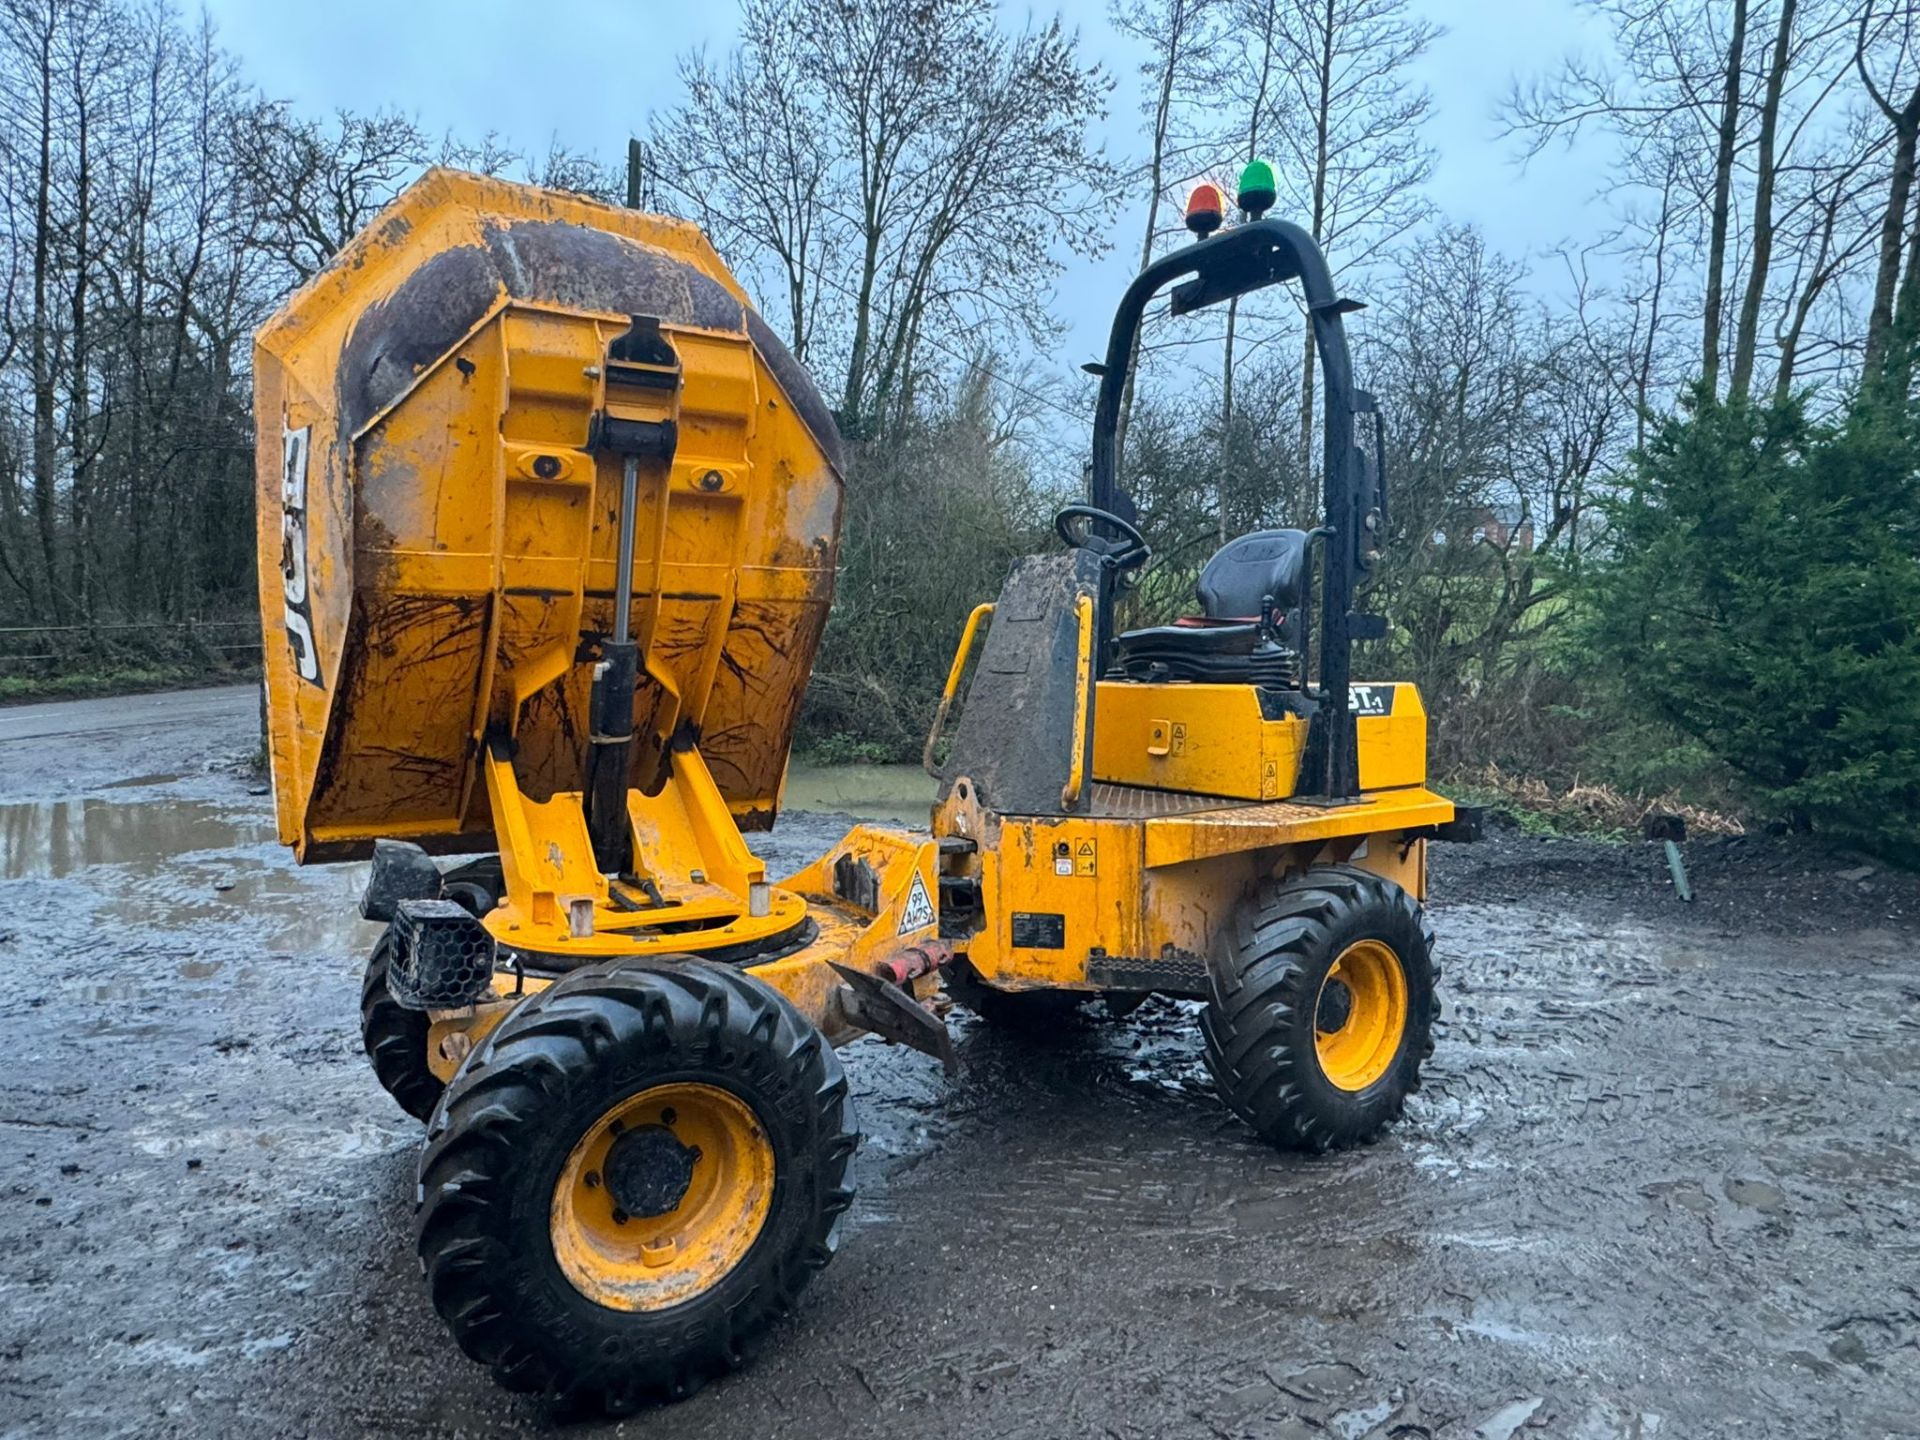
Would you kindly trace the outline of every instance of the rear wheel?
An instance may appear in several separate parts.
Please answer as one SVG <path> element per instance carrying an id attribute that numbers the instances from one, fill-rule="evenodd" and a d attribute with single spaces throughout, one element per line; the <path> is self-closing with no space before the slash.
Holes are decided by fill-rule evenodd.
<path id="1" fill-rule="evenodd" d="M 755 1341 L 834 1253 L 839 1218 L 849 1205 L 848 1164 L 856 1143 L 844 1077 L 825 1038 L 781 995 L 741 971 L 685 957 L 609 963 L 577 971 L 517 1008 L 463 1066 L 431 1128 L 419 1171 L 418 1243 L 434 1304 L 463 1349 L 510 1388 L 547 1394 L 575 1409 L 623 1412 L 647 1400 L 687 1396 L 710 1376 L 743 1363 Z"/>
<path id="2" fill-rule="evenodd" d="M 1391 881 L 1353 866 L 1327 866 L 1267 887 L 1238 913 L 1232 932 L 1218 937 L 1210 957 L 1210 996 L 1202 1018 L 1206 1062 L 1227 1105 L 1266 1139 L 1285 1148 L 1317 1151 L 1371 1141 L 1402 1115 L 1406 1096 L 1418 1087 L 1420 1066 L 1432 1049 L 1432 1026 L 1437 1013 L 1431 934 L 1417 901 Z"/>

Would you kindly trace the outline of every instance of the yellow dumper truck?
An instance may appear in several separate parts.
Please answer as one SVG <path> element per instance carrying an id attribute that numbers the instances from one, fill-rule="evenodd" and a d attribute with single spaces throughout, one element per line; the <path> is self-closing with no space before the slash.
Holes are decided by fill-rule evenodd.
<path id="1" fill-rule="evenodd" d="M 741 837 L 775 821 L 796 716 L 832 598 L 845 462 L 835 418 L 694 225 L 439 169 L 415 183 L 259 332 L 255 349 L 259 545 L 272 773 L 280 836 L 304 862 L 372 859 L 363 912 L 387 927 L 364 972 L 363 1040 L 381 1085 L 428 1126 L 417 1188 L 418 1244 L 433 1302 L 465 1351 L 509 1386 L 612 1412 L 688 1391 L 743 1356 L 834 1251 L 857 1138 L 837 1046 L 869 1032 L 954 1062 L 941 987 L 990 1018 L 1041 1013 L 1087 995 L 1202 998 L 1206 1056 L 1228 1106 L 1275 1143 L 1312 1150 L 1370 1139 L 1398 1115 L 1431 1043 L 1434 974 L 1422 912 L 1426 842 L 1458 825 L 1452 804 L 1424 787 L 1425 716 L 1412 686 L 1349 682 L 1349 640 L 1377 622 L 1351 608 L 1385 516 L 1371 401 L 1351 384 L 1339 302 L 1313 242 L 1242 194 L 1249 220 L 1154 262 L 1123 297 L 1100 382 L 1090 496 L 1060 514 L 1061 551 L 1024 560 L 966 627 L 927 753 L 943 781 L 926 831 L 861 826 L 797 875 L 772 876 Z M 1326 513 L 1311 531 L 1271 530 L 1234 540 L 1200 574 L 1197 615 L 1169 626 L 1115 633 L 1115 601 L 1150 558 L 1118 476 L 1117 407 L 1144 304 L 1167 288 L 1178 312 L 1289 281 L 1302 285 L 1326 380 Z"/>

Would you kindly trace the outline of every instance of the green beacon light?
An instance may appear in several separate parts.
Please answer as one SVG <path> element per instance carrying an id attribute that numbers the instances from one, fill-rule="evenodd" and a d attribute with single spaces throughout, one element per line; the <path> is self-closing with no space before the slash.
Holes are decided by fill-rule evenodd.
<path id="1" fill-rule="evenodd" d="M 1237 205 L 1250 219 L 1259 220 L 1274 204 L 1277 197 L 1276 181 L 1271 165 L 1264 160 L 1254 159 L 1248 163 L 1241 173 L 1238 186 Z"/>

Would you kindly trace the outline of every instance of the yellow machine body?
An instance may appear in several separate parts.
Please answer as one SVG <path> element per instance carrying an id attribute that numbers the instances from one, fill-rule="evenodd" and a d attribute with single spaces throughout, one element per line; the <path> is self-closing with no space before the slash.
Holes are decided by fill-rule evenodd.
<path id="1" fill-rule="evenodd" d="M 1283 802 L 1150 816 L 1129 796 L 1105 795 L 1100 788 L 1085 818 L 999 817 L 951 799 L 935 826 L 980 836 L 978 871 L 984 926 L 958 945 L 979 978 L 999 987 L 1202 993 L 1209 945 L 1261 880 L 1324 863 L 1348 863 L 1380 873 L 1420 900 L 1426 893 L 1424 830 L 1453 819 L 1453 804 L 1419 787 L 1376 797 L 1369 805 L 1331 811 Z M 966 864 L 949 862 L 949 873 L 959 873 Z"/>
<path id="2" fill-rule="evenodd" d="M 784 880 L 774 891 L 784 905 L 795 906 L 806 924 L 805 941 L 772 959 L 744 965 L 745 970 L 784 994 L 836 1046 L 858 1037 L 870 1027 L 848 1009 L 844 970 L 887 975 L 889 963 L 906 949 L 936 941 L 937 921 L 930 897 L 937 893 L 937 845 L 927 837 L 880 826 L 859 826 L 810 867 Z M 493 998 L 478 1005 L 434 1014 L 428 1041 L 427 1064 L 443 1080 L 451 1078 L 461 1059 L 525 998 L 549 986 L 552 978 L 500 969 L 492 981 Z M 565 919 L 535 924 L 510 900 L 486 919 L 490 930 L 509 947 L 527 945 L 533 936 L 565 953 Z M 641 951 L 613 931 L 593 937 L 575 952 L 581 960 Z M 931 966 L 901 982 L 909 995 L 923 1001 L 938 991 L 939 975 Z M 860 866 L 872 883 L 869 893 L 849 898 L 836 873 Z M 737 922 L 718 928 L 718 938 L 738 943 L 760 930 Z M 685 932 L 672 932 L 655 950 L 679 953 L 692 948 Z M 507 856 L 512 837 L 502 836 L 502 856 Z"/>
<path id="3" fill-rule="evenodd" d="M 1294 801 L 1310 728 L 1302 714 L 1274 707 L 1277 693 L 1254 685 L 1100 679 L 1082 662 L 1074 700 L 1075 728 L 1091 718 L 1092 764 L 1070 768 L 1064 814 L 1003 814 L 984 805 L 970 776 L 950 774 L 932 823 L 936 836 L 967 842 L 941 852 L 945 880 L 978 893 L 973 933 L 952 942 L 976 976 L 994 988 L 1204 993 L 1209 946 L 1261 882 L 1321 864 L 1349 864 L 1383 875 L 1418 900 L 1426 898 L 1426 836 L 1456 818 L 1453 802 L 1426 789 L 1427 716 L 1416 687 L 1406 683 L 1360 684 L 1352 689 L 1361 795 L 1341 804 Z M 962 634 L 926 753 L 929 765 L 980 638 L 991 625 L 995 605 L 978 606 Z M 1084 653 L 1091 644 L 1092 616 L 1083 604 L 1076 617 Z"/>
<path id="4" fill-rule="evenodd" d="M 1249 800 L 1274 800 L 1293 793 L 1306 743 L 1308 723 L 1297 713 L 1264 714 L 1259 690 L 1249 685 L 1104 681 L 1097 686 L 1093 775 L 1096 782 Z M 1357 720 L 1361 786 L 1366 790 L 1394 789 L 1425 782 L 1426 716 L 1415 686 L 1358 686 L 1362 704 Z"/>
<path id="5" fill-rule="evenodd" d="M 436 170 L 417 183 L 261 331 L 257 341 L 260 549 L 273 777 L 281 835 L 305 860 L 360 855 L 384 837 L 446 851 L 498 850 L 505 892 L 482 924 L 517 963 L 495 976 L 496 1000 L 438 1018 L 430 1063 L 449 1074 L 469 1042 L 549 974 L 601 959 L 691 952 L 736 959 L 786 994 L 836 1041 L 860 1032 L 837 967 L 900 975 L 916 995 L 934 982 L 893 956 L 943 942 L 996 987 L 1196 991 L 1210 939 L 1263 878 L 1331 859 L 1372 869 L 1424 896 L 1424 834 L 1454 811 L 1425 787 L 1425 713 L 1411 685 L 1355 687 L 1361 800 L 1334 805 L 1293 802 L 1309 725 L 1257 686 L 1097 679 L 1092 602 L 1075 601 L 1070 771 L 1059 814 L 999 814 L 952 776 L 925 835 L 863 825 L 801 873 L 776 881 L 741 838 L 777 813 L 792 725 L 831 596 L 841 493 L 837 440 L 821 400 L 694 226 L 480 177 Z M 642 656 L 626 802 L 632 868 L 612 875 L 596 863 L 583 794 L 594 639 L 613 630 L 623 460 L 596 443 L 604 417 L 671 428 L 671 456 L 639 461 L 629 624 Z M 616 364 L 610 347 L 644 314 L 667 344 L 661 364 Z M 971 617 L 949 680 L 949 705 L 994 606 Z M 939 913 L 956 879 L 979 897 L 972 920 Z"/>

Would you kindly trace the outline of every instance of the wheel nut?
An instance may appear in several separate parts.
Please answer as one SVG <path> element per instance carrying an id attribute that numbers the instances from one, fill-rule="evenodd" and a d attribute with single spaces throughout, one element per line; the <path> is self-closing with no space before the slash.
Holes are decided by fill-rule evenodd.
<path id="1" fill-rule="evenodd" d="M 599 1187 L 600 1182 L 600 1177 L 598 1171 L 588 1171 L 584 1177 L 584 1184 L 590 1189 Z"/>
<path id="2" fill-rule="evenodd" d="M 629 1217 L 624 1210 L 617 1207 L 612 1210 L 612 1219 L 616 1225 L 625 1225 L 628 1221 Z"/>
<path id="3" fill-rule="evenodd" d="M 661 1113 L 661 1124 L 669 1126 L 673 1125 L 677 1119 L 677 1112 L 671 1107 L 665 1107 Z"/>
<path id="4" fill-rule="evenodd" d="M 689 1155 L 691 1160 L 696 1163 L 702 1158 L 702 1151 L 700 1147 L 696 1146 L 689 1146 Z"/>
<path id="5" fill-rule="evenodd" d="M 617 1135 L 623 1132 L 625 1128 L 623 1121 L 617 1118 L 609 1122 L 608 1128 L 611 1134 Z"/>

